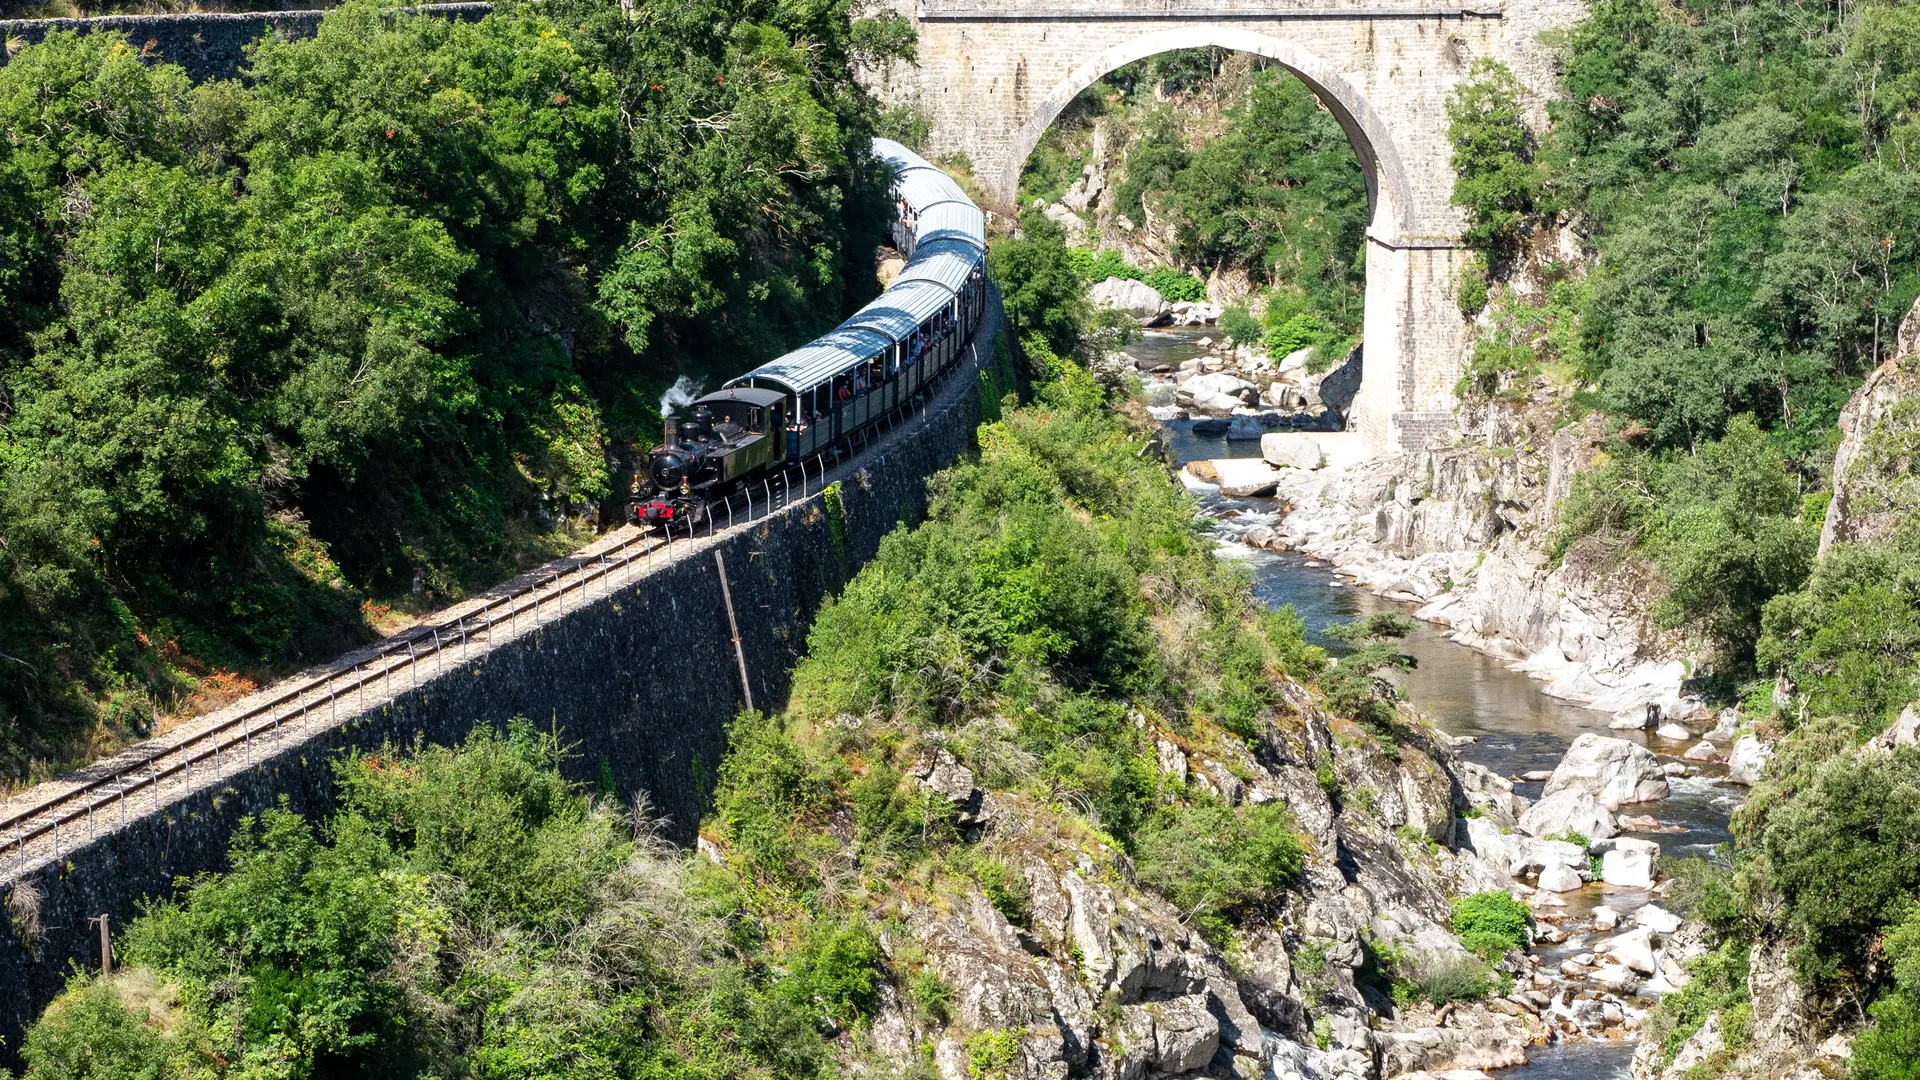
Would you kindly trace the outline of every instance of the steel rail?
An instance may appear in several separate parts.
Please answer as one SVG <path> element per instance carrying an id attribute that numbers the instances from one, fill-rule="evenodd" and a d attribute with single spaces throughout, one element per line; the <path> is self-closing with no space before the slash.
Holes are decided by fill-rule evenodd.
<path id="1" fill-rule="evenodd" d="M 491 648 L 499 622 L 507 622 L 509 638 L 519 633 L 518 616 L 531 611 L 536 628 L 543 620 L 542 595 L 563 614 L 568 591 L 579 590 L 578 604 L 588 601 L 588 587 L 599 580 L 610 593 L 614 576 L 657 552 L 673 558 L 673 546 L 766 519 L 798 502 L 808 502 L 824 493 L 826 472 L 864 454 L 874 441 L 931 404 L 943 382 L 969 366 L 961 362 L 963 350 L 972 352 L 974 372 L 980 368 L 974 338 L 981 317 L 977 311 L 954 347 L 952 359 L 904 401 L 839 443 L 761 482 L 762 501 L 756 506 L 749 488 L 724 498 L 728 525 L 719 526 L 715 507 L 677 539 L 671 522 L 661 535 L 641 532 L 595 554 L 559 559 L 551 573 L 490 597 L 478 607 L 453 618 L 409 628 L 378 643 L 371 652 L 280 691 L 240 713 L 146 757 L 123 762 L 33 806 L 0 816 L 0 854 L 12 852 L 10 871 L 30 859 L 29 844 L 51 836 L 55 858 L 62 857 L 61 828 L 84 820 L 88 838 L 97 835 L 96 811 L 116 811 L 119 825 L 126 822 L 127 798 L 146 790 L 152 808 L 159 807 L 161 783 L 177 775 L 190 783 L 196 766 L 210 764 L 218 778 L 224 776 L 221 752 L 240 749 L 244 767 L 251 765 L 256 737 L 276 741 L 288 721 L 297 719 L 303 732 L 311 733 L 315 710 L 325 709 L 328 727 L 336 725 L 341 698 L 357 694 L 353 716 L 364 711 L 367 690 L 395 698 L 394 673 L 405 670 L 412 690 L 419 686 L 419 667 L 430 662 L 435 675 L 445 671 L 448 648 L 464 663 L 482 636 Z M 795 472 L 799 473 L 800 499 L 793 498 Z M 809 466 L 820 485 L 809 492 Z M 735 514 L 735 500 L 746 503 L 746 515 Z M 415 649 L 431 643 L 431 653 Z"/>

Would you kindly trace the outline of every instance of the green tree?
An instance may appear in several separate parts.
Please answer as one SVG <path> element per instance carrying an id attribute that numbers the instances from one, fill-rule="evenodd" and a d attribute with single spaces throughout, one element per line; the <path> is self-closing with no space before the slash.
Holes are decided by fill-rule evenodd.
<path id="1" fill-rule="evenodd" d="M 1467 80 L 1454 88 L 1447 101 L 1448 132 L 1455 178 L 1451 202 L 1467 212 L 1468 224 L 1464 239 L 1493 258 L 1509 258 L 1523 218 L 1533 210 L 1542 186 L 1542 173 L 1533 160 L 1533 141 L 1523 122 L 1520 104 L 1522 88 L 1510 69 L 1496 60 L 1481 56 L 1472 63 Z"/>
<path id="2" fill-rule="evenodd" d="M 1075 267 L 1061 227 L 1035 210 L 1022 214 L 1019 235 L 994 241 L 989 252 L 989 269 L 1002 290 L 1003 302 L 1021 333 L 1038 333 L 1056 354 L 1070 355 L 1093 318 L 1085 280 Z"/>

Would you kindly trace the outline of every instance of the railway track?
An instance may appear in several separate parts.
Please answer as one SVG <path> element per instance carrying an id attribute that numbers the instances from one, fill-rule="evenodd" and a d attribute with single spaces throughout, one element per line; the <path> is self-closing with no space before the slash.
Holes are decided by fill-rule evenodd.
<path id="1" fill-rule="evenodd" d="M 62 858 L 67 851 L 143 813 L 155 811 L 212 777 L 216 781 L 281 746 L 336 726 L 375 705 L 404 693 L 520 634 L 629 583 L 649 566 L 679 558 L 682 546 L 762 519 L 822 493 L 831 474 L 940 399 L 954 372 L 978 372 L 978 347 L 969 341 L 973 364 L 956 364 L 920 399 L 906 403 L 849 445 L 837 447 L 764 480 L 757 489 L 738 492 L 712 510 L 703 524 L 679 523 L 662 535 L 631 528 L 577 555 L 562 559 L 486 596 L 478 605 L 402 631 L 325 668 L 288 679 L 244 702 L 236 713 L 201 729 L 158 737 L 47 786 L 60 789 L 37 797 L 32 790 L 0 809 L 0 882 L 16 877 L 43 857 Z"/>

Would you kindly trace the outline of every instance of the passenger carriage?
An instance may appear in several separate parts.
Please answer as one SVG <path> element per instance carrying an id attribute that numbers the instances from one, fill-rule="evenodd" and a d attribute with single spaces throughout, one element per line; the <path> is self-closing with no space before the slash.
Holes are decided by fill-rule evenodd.
<path id="1" fill-rule="evenodd" d="M 723 497 L 744 481 L 804 461 L 851 440 L 924 392 L 946 371 L 959 362 L 986 303 L 984 216 L 952 179 L 898 143 L 877 138 L 874 151 L 894 167 L 901 214 L 893 236 L 907 263 L 882 295 L 824 336 L 738 377 L 690 406 L 691 424 L 669 424 L 666 442 L 650 454 L 647 492 L 636 482 L 635 518 L 646 523 L 702 516 L 706 502 Z"/>

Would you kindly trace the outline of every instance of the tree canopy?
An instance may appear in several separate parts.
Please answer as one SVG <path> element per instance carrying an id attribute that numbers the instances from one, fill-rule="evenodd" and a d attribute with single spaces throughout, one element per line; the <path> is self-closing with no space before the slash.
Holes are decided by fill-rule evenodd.
<path id="1" fill-rule="evenodd" d="M 871 293 L 864 262 L 889 213 L 886 174 L 866 149 L 877 114 L 853 70 L 912 50 L 904 23 L 853 18 L 848 3 L 711 2 L 622 6 L 593 0 L 502 3 L 480 21 L 451 20 L 354 2 L 331 11 L 312 40 L 261 40 L 239 79 L 196 84 L 109 34 L 54 33 L 0 67 L 0 656 L 25 678 L 0 679 L 0 777 L 71 758 L 87 741 L 136 734 L 222 672 L 271 673 L 366 634 L 362 603 L 452 595 L 556 550 L 625 488 L 621 471 L 653 430 L 656 395 L 679 374 L 717 381 L 817 333 Z"/>

